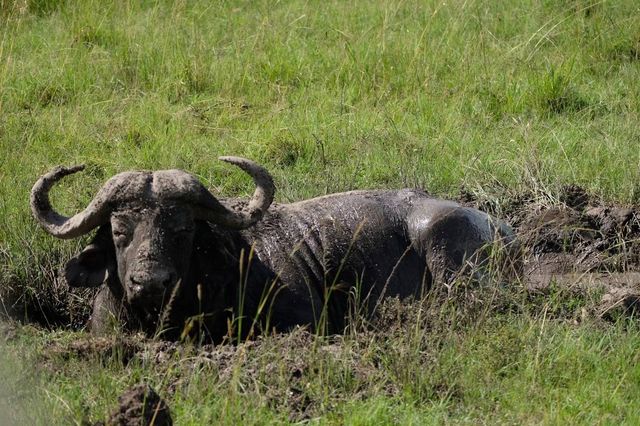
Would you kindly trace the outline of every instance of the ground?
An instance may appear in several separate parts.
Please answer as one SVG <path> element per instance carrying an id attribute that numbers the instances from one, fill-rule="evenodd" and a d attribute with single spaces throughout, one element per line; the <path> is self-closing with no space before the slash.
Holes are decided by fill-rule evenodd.
<path id="1" fill-rule="evenodd" d="M 603 295 L 596 309 L 599 316 L 610 316 L 621 310 L 634 315 L 636 302 L 640 296 L 640 211 L 637 206 L 623 206 L 604 203 L 588 194 L 583 188 L 572 185 L 561 189 L 558 201 L 536 199 L 532 193 L 518 194 L 505 202 L 499 209 L 492 208 L 469 194 L 462 195 L 470 204 L 480 208 L 486 207 L 505 217 L 515 228 L 523 246 L 524 262 L 523 281 L 529 292 L 545 291 L 554 286 L 568 289 L 577 293 L 599 292 Z"/>

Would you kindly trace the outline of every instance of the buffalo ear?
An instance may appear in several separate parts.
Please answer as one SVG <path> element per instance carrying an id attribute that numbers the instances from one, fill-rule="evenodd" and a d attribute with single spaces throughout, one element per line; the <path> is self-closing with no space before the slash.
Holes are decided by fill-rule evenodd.
<path id="1" fill-rule="evenodd" d="M 64 276 L 68 285 L 72 287 L 97 287 L 107 280 L 109 273 L 109 253 L 100 245 L 95 243 L 91 243 L 78 255 L 68 261 L 64 268 Z"/>

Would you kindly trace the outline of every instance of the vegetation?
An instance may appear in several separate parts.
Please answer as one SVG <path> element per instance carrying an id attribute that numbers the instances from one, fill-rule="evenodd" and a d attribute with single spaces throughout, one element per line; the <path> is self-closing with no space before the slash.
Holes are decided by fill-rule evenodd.
<path id="1" fill-rule="evenodd" d="M 330 339 L 317 338 L 300 332 L 262 339 L 257 342 L 208 352 L 187 347 L 181 352 L 155 352 L 147 347 L 131 356 L 130 342 L 115 342 L 107 349 L 89 341 L 82 351 L 68 342 L 87 338 L 76 333 L 51 333 L 21 328 L 17 340 L 11 341 L 12 353 L 22 351 L 43 370 L 35 383 L 11 382 L 14 402 L 30 402 L 29 423 L 47 423 L 53 418 L 72 424 L 89 419 L 93 421 L 105 418 L 117 405 L 116 396 L 126 388 L 141 381 L 150 383 L 169 401 L 174 419 L 180 424 L 258 424 L 309 420 L 323 424 L 440 424 L 444 422 L 470 424 L 587 423 L 636 424 L 640 418 L 636 404 L 640 375 L 637 349 L 640 339 L 637 326 L 584 324 L 577 326 L 564 322 L 519 316 L 487 319 L 481 326 L 420 332 L 411 327 L 393 332 L 357 333 Z M 156 353 L 164 354 L 165 360 L 158 363 Z"/>
<path id="2" fill-rule="evenodd" d="M 357 188 L 418 186 L 440 196 L 455 196 L 461 188 L 493 199 L 527 190 L 553 202 L 562 184 L 576 184 L 612 202 L 640 203 L 640 85 L 640 15 L 636 1 L 419 1 L 381 0 L 365 2 L 175 1 L 116 2 L 47 0 L 0 0 L 0 310 L 54 324 L 71 323 L 87 314 L 68 310 L 86 304 L 56 281 L 56 270 L 82 243 L 54 241 L 35 225 L 28 209 L 28 192 L 38 176 L 56 165 L 86 163 L 87 171 L 62 182 L 53 192 L 53 203 L 69 213 L 84 207 L 105 179 L 118 172 L 131 169 L 183 168 L 196 174 L 209 186 L 227 196 L 250 193 L 252 186 L 242 173 L 215 160 L 218 155 L 239 155 L 257 160 L 273 172 L 279 190 L 276 200 L 287 201 Z M 431 327 L 415 336 L 356 333 L 343 338 L 341 353 L 355 353 L 375 372 L 359 377 L 347 358 L 330 358 L 321 347 L 332 347 L 329 340 L 317 339 L 303 359 L 319 367 L 303 374 L 304 392 L 313 403 L 309 415 L 322 423 L 560 423 L 638 423 L 633 396 L 639 394 L 638 330 L 635 324 L 603 325 L 596 321 L 576 326 L 572 315 L 548 319 L 543 301 L 536 310 L 518 309 L 454 327 Z M 290 409 L 269 403 L 268 393 L 289 380 L 285 366 L 263 387 L 264 379 L 242 372 L 222 381 L 214 366 L 174 360 L 161 366 L 139 360 L 124 364 L 116 352 L 107 357 L 62 356 L 43 362 L 51 347 L 84 338 L 82 333 L 20 327 L 8 344 L 2 368 L 13 374 L 1 394 L 10 393 L 33 409 L 26 412 L 36 422 L 96 420 L 103 417 L 124 387 L 144 379 L 166 392 L 174 385 L 169 401 L 179 424 L 250 421 L 260 423 L 291 420 Z M 266 353 L 246 352 L 258 372 L 287 348 L 286 336 L 259 345 Z M 34 375 L 25 360 L 45 366 Z"/>

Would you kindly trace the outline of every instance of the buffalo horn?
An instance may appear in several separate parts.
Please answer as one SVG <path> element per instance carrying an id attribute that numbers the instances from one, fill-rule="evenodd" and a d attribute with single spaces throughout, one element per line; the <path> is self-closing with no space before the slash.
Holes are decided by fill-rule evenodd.
<path id="1" fill-rule="evenodd" d="M 253 161 L 244 158 L 231 156 L 219 157 L 219 160 L 227 162 L 240 168 L 252 177 L 256 186 L 254 193 L 246 208 L 236 211 L 230 208 L 218 209 L 220 208 L 210 209 L 203 212 L 203 219 L 228 227 L 236 229 L 243 229 L 251 226 L 260 220 L 272 202 L 275 191 L 275 187 L 271 176 L 268 171 Z"/>
<path id="2" fill-rule="evenodd" d="M 53 210 L 49 198 L 49 190 L 60 180 L 65 176 L 84 170 L 84 164 L 66 168 L 59 166 L 43 176 L 36 182 L 31 191 L 30 202 L 32 212 L 35 218 L 48 233 L 62 239 L 71 239 L 85 234 L 108 221 L 109 212 L 105 205 L 109 193 L 118 182 L 109 182 L 104 186 L 85 210 L 71 217 L 66 217 Z"/>

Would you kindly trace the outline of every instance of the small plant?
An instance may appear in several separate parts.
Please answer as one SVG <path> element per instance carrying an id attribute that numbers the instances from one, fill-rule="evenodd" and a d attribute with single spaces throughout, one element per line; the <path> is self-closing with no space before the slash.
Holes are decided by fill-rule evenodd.
<path id="1" fill-rule="evenodd" d="M 546 114 L 554 114 L 573 113 L 581 111 L 589 106 L 588 102 L 582 97 L 573 84 L 574 75 L 574 61 L 564 63 L 559 66 L 549 65 L 544 72 L 535 79 L 531 89 L 537 102 L 537 106 Z"/>

